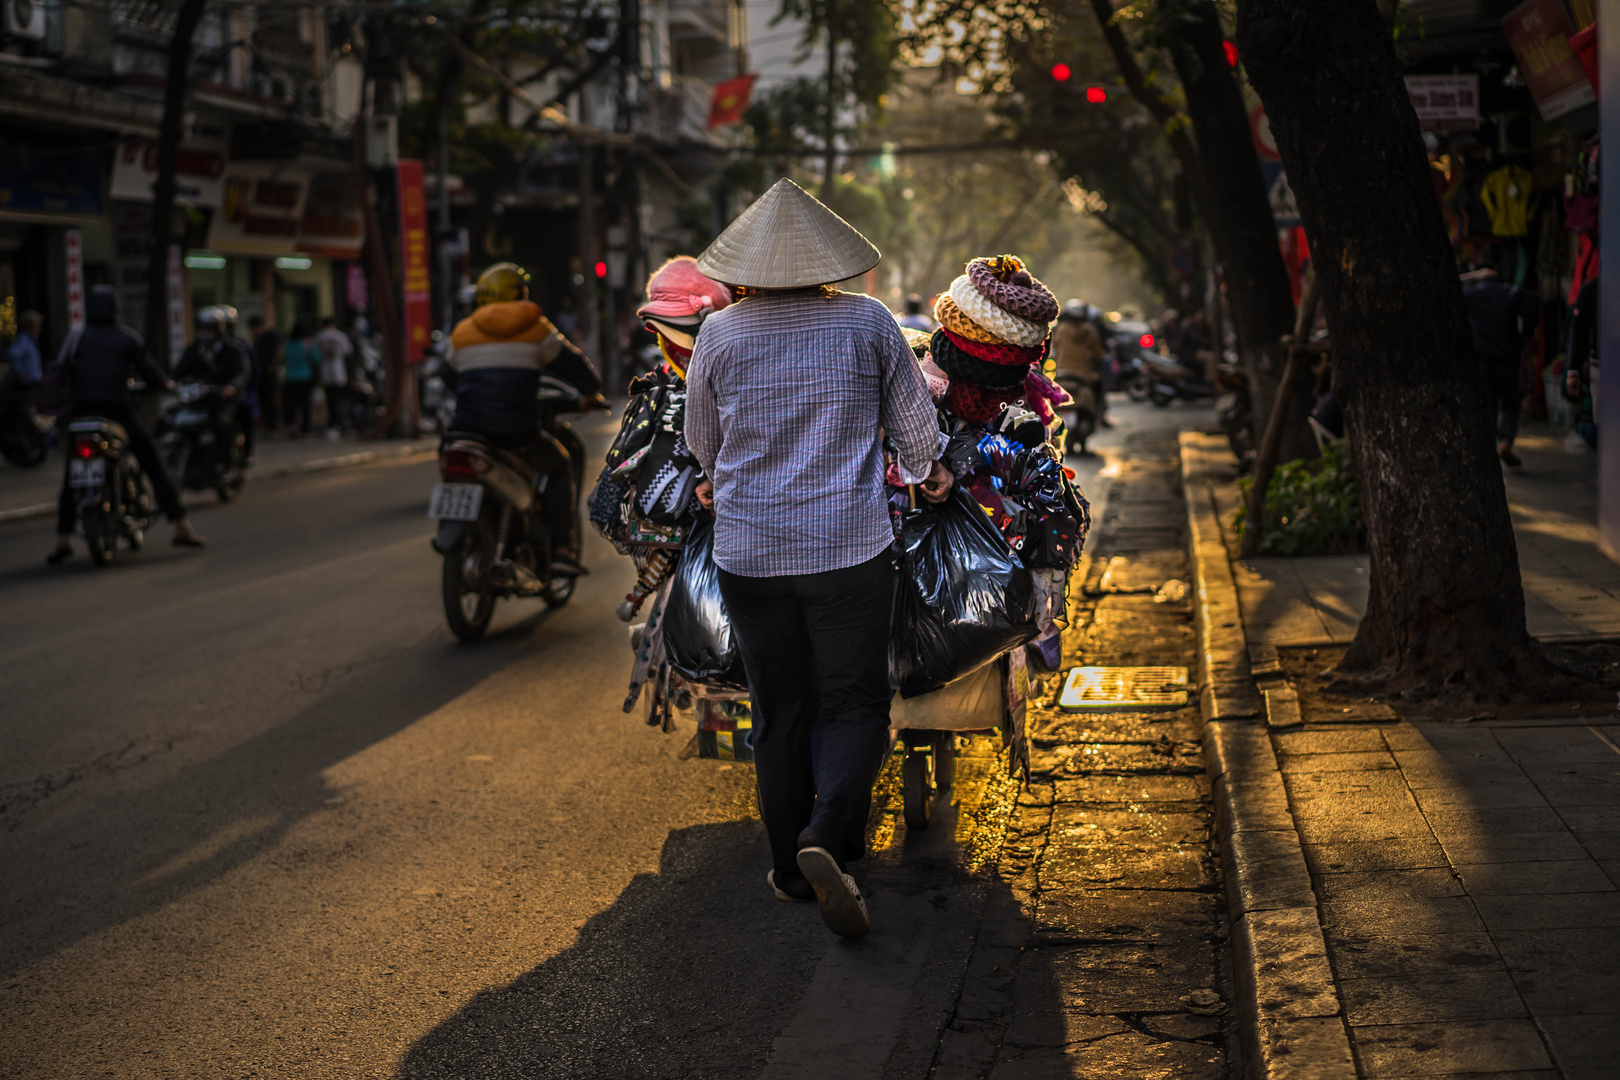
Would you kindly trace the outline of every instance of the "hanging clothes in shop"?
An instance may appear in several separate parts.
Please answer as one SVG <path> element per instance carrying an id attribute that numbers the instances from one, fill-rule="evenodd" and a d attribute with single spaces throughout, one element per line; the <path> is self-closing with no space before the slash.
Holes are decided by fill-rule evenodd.
<path id="1" fill-rule="evenodd" d="M 1529 233 L 1529 214 L 1533 188 L 1533 178 L 1530 171 L 1519 165 L 1504 165 L 1490 173 L 1483 180 L 1480 190 L 1480 200 L 1489 214 L 1492 234 L 1498 237 L 1523 237 Z"/>

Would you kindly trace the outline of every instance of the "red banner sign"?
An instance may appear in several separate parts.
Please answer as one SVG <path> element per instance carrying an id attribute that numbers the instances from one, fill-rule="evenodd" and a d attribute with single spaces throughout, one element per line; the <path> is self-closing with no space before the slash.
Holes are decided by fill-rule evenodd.
<path id="1" fill-rule="evenodd" d="M 425 199 L 423 163 L 419 160 L 401 159 L 397 168 L 398 198 L 401 241 L 406 361 L 420 364 L 425 358 L 425 350 L 430 342 L 432 314 L 427 211 Z"/>

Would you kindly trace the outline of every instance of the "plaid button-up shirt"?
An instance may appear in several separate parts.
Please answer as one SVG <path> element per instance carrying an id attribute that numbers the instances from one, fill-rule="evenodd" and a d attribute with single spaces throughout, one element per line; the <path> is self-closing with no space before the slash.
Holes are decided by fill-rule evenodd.
<path id="1" fill-rule="evenodd" d="M 891 436 L 902 472 L 925 477 L 939 449 L 936 410 L 915 359 L 891 313 L 878 301 L 865 295 L 806 291 L 752 296 L 711 315 L 704 324 L 687 372 L 686 440 L 714 485 L 716 514 L 715 559 L 720 568 L 742 576 L 767 577 L 821 572 L 857 565 L 879 555 L 894 540 L 886 502 L 880 428 Z"/>

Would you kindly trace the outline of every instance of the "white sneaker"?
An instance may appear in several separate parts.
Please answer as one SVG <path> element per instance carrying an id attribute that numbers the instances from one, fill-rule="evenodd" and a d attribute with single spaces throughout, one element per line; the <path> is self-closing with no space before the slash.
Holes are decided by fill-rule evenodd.
<path id="1" fill-rule="evenodd" d="M 798 865 L 814 889 L 824 924 L 839 936 L 850 939 L 862 939 L 870 931 L 870 920 L 866 906 L 853 878 L 842 872 L 833 856 L 825 848 L 809 847 L 799 850 L 797 857 Z"/>
<path id="2" fill-rule="evenodd" d="M 767 881 L 771 887 L 775 896 L 779 901 L 790 902 L 809 902 L 815 896 L 795 896 L 785 891 L 777 886 L 774 875 L 774 870 L 768 872 Z"/>

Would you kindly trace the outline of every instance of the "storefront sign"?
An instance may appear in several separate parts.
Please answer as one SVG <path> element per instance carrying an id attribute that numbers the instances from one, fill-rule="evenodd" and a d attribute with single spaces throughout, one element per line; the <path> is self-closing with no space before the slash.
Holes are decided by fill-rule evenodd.
<path id="1" fill-rule="evenodd" d="M 258 163 L 230 163 L 226 168 L 222 183 L 221 203 L 213 218 L 208 247 L 214 251 L 268 256 L 294 253 L 297 246 L 309 182 L 309 173 Z"/>
<path id="2" fill-rule="evenodd" d="M 178 245 L 170 245 L 167 273 L 170 367 L 179 363 L 188 342 L 188 320 L 186 316 L 186 295 L 184 273 L 182 267 L 182 248 Z"/>
<path id="3" fill-rule="evenodd" d="M 348 307 L 364 312 L 369 306 L 369 290 L 364 268 L 357 263 L 351 263 L 346 267 L 345 282 L 345 300 Z"/>
<path id="4" fill-rule="evenodd" d="M 359 258 L 364 241 L 364 216 L 352 175 L 345 173 L 320 173 L 311 178 L 299 230 L 297 249 L 300 253 L 346 260 Z"/>
<path id="5" fill-rule="evenodd" d="M 1417 114 L 1421 131 L 1438 132 L 1474 131 L 1480 127 L 1479 96 L 1479 76 L 1475 74 L 1458 75 L 1426 75 L 1406 76 L 1405 81 L 1410 100 Z"/>
<path id="6" fill-rule="evenodd" d="M 216 207 L 220 205 L 223 178 L 228 164 L 223 144 L 182 145 L 178 152 L 176 174 L 176 197 L 178 201 L 198 206 Z M 111 198 L 148 202 L 153 199 L 153 188 L 158 176 L 159 147 L 157 143 L 148 140 L 128 139 L 120 142 L 115 156 L 111 187 Z"/>
<path id="7" fill-rule="evenodd" d="M 41 147 L 18 145 L 10 139 L 0 140 L 0 212 L 98 218 L 104 213 L 102 155 L 98 147 Z"/>
<path id="8" fill-rule="evenodd" d="M 1583 67 L 1570 47 L 1568 39 L 1574 30 L 1561 0 L 1526 0 L 1503 18 L 1502 27 L 1517 59 L 1520 72 L 1544 119 L 1552 120 L 1595 101 L 1596 95 Z"/>
<path id="9" fill-rule="evenodd" d="M 404 304 L 404 322 L 407 362 L 417 363 L 424 360 L 431 333 L 431 283 L 429 273 L 429 242 L 422 161 L 401 158 L 397 170 Z"/>
<path id="10" fill-rule="evenodd" d="M 85 325 L 85 291 L 84 287 L 82 237 L 79 229 L 64 229 L 68 319 L 70 328 L 78 329 Z"/>

